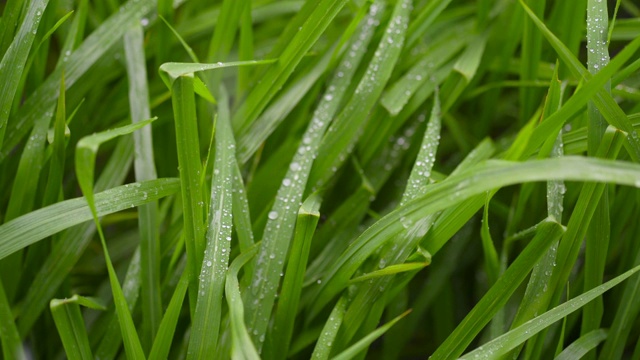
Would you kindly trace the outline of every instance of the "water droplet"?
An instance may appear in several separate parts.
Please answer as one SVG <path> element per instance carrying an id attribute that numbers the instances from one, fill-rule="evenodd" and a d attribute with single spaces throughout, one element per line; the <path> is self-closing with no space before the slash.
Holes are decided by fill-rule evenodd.
<path id="1" fill-rule="evenodd" d="M 276 211 L 272 211 L 268 213 L 268 218 L 272 220 L 274 220 L 278 218 L 278 212 Z"/>

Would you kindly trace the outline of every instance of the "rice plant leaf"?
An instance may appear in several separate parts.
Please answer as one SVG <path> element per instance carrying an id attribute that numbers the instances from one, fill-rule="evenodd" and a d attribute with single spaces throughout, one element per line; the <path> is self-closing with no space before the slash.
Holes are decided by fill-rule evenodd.
<path id="1" fill-rule="evenodd" d="M 319 154 L 321 143 L 329 124 L 346 92 L 356 66 L 366 51 L 366 46 L 373 34 L 373 25 L 383 9 L 375 3 L 370 9 L 370 13 L 365 19 L 356 39 L 351 46 L 352 54 L 343 59 L 315 111 L 312 119 L 307 128 L 278 190 L 275 202 L 268 214 L 268 218 L 252 278 L 251 287 L 245 299 L 247 306 L 248 324 L 256 344 L 262 343 L 273 305 L 279 281 L 294 230 L 297 214 L 315 159 Z"/>
<path id="2" fill-rule="evenodd" d="M 475 350 L 466 354 L 460 359 L 472 359 L 476 356 L 491 359 L 496 359 L 503 355 L 525 341 L 559 320 L 581 308 L 586 304 L 622 282 L 640 270 L 639 265 L 607 282 L 562 304 L 529 321 Z"/>
<path id="3" fill-rule="evenodd" d="M 230 265 L 226 276 L 225 287 L 225 295 L 229 309 L 231 328 L 232 347 L 231 358 L 235 360 L 247 359 L 250 360 L 258 360 L 260 357 L 256 348 L 252 341 L 244 320 L 244 306 L 237 277 L 240 270 L 249 260 L 257 254 L 258 246 L 256 245 L 250 250 L 238 256 Z"/>
<path id="4" fill-rule="evenodd" d="M 286 353 L 280 349 L 289 349 L 290 344 L 293 333 L 296 313 L 290 309 L 296 309 L 299 305 L 303 282 L 309 256 L 310 245 L 320 216 L 319 211 L 321 200 L 317 194 L 313 194 L 303 202 L 298 212 L 295 228 L 295 232 L 291 247 L 291 253 L 298 256 L 291 256 L 287 266 L 274 318 L 274 325 L 265 345 L 265 353 L 271 358 L 285 359 Z"/>
<path id="5" fill-rule="evenodd" d="M 400 315 L 384 325 L 380 327 L 363 338 L 350 347 L 334 357 L 333 360 L 345 360 L 354 358 L 359 353 L 364 350 L 372 343 L 386 332 L 399 321 L 411 312 L 409 310 L 404 313 Z"/>
<path id="6" fill-rule="evenodd" d="M 225 275 L 228 269 L 233 218 L 232 199 L 235 158 L 235 143 L 231 126 L 227 99 L 225 90 L 221 88 L 217 122 L 214 170 L 211 187 L 211 198 L 206 238 L 207 243 L 204 252 L 204 256 L 199 275 L 199 290 L 190 340 L 187 358 L 199 359 L 211 354 L 217 353 L 217 346 L 222 310 L 222 299 L 224 287 Z"/>
<path id="7" fill-rule="evenodd" d="M 122 9 L 106 20 L 70 55 L 65 63 L 65 82 L 67 89 L 75 85 L 80 77 L 118 41 L 122 38 L 132 22 L 139 21 L 140 16 L 145 13 L 154 2 L 154 0 L 131 0 L 122 6 Z M 21 140 L 33 125 L 36 120 L 41 118 L 51 111 L 59 95 L 58 90 L 63 68 L 57 68 L 28 98 L 6 127 L 6 140 L 0 149 L 0 163 Z M 36 6 L 32 6 L 34 17 L 40 9 Z M 32 29 L 28 29 L 30 34 Z"/>
<path id="8" fill-rule="evenodd" d="M 22 77 L 33 42 L 37 33 L 40 21 L 49 1 L 47 0 L 39 0 L 31 2 L 28 8 L 17 33 L 8 49 L 0 61 L 0 79 L 2 83 L 0 87 L 0 149 L 2 147 L 12 106 L 19 87 L 19 83 Z"/>
<path id="9" fill-rule="evenodd" d="M 93 309 L 100 310 L 106 310 L 106 308 L 95 301 L 95 300 L 77 295 L 67 299 L 55 299 L 51 300 L 50 305 L 51 312 L 63 344 L 66 354 L 69 359 L 82 359 L 93 358 L 90 346 L 87 332 L 82 315 L 80 311 L 80 305 Z"/>
<path id="10" fill-rule="evenodd" d="M 604 329 L 596 329 L 580 337 L 555 357 L 555 360 L 566 360 L 583 358 L 588 352 L 594 349 L 607 338 L 608 331 Z"/>

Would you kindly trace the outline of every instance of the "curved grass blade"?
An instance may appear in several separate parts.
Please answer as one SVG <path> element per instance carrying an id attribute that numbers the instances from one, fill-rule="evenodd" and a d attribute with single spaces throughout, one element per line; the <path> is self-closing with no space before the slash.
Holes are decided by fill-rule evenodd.
<path id="1" fill-rule="evenodd" d="M 103 143 L 119 136 L 127 135 L 134 131 L 139 129 L 148 124 L 155 119 L 150 119 L 88 136 L 79 140 L 76 147 L 75 160 L 76 175 L 81 189 L 91 212 L 100 237 L 109 275 L 110 284 L 117 313 L 127 356 L 133 359 L 144 359 L 145 357 L 133 320 L 116 273 L 111 261 L 106 242 L 98 217 L 94 196 L 94 172 L 95 160 L 99 146 Z"/>
<path id="2" fill-rule="evenodd" d="M 62 341 L 66 355 L 71 360 L 93 358 L 89 342 L 88 336 L 80 309 L 80 305 L 97 310 L 106 310 L 106 308 L 95 301 L 95 300 L 77 295 L 67 299 L 55 299 L 51 300 L 50 305 L 51 312 L 57 329 Z"/>
<path id="3" fill-rule="evenodd" d="M 294 233 L 294 227 L 298 210 L 308 181 L 314 160 L 319 154 L 322 139 L 348 88 L 349 84 L 373 34 L 374 25 L 383 12 L 383 7 L 377 3 L 370 7 L 370 11 L 351 46 L 351 53 L 344 58 L 337 68 L 333 78 L 316 109 L 293 158 L 278 191 L 274 205 L 268 214 L 268 218 L 252 278 L 251 287 L 245 298 L 248 316 L 248 324 L 256 344 L 262 344 L 271 313 L 280 277 L 289 248 L 289 244 Z"/>
<path id="4" fill-rule="evenodd" d="M 225 289 L 225 295 L 229 309 L 232 337 L 232 350 L 231 357 L 235 360 L 259 360 L 260 358 L 246 327 L 244 317 L 244 307 L 237 277 L 240 270 L 249 260 L 257 254 L 258 246 L 256 245 L 250 250 L 238 256 L 230 265 L 226 276 Z"/>
<path id="5" fill-rule="evenodd" d="M 16 234 L 20 238 L 26 241 L 35 242 L 68 228 L 66 232 L 62 233 L 58 242 L 54 243 L 51 253 L 41 265 L 23 301 L 21 315 L 18 320 L 19 331 L 23 337 L 29 331 L 48 303 L 55 295 L 58 288 L 93 239 L 95 231 L 95 226 L 91 221 L 91 213 L 84 199 L 69 200 L 76 203 L 75 207 L 85 207 L 82 213 L 74 212 L 74 206 L 69 209 L 52 207 L 48 213 L 42 209 L 35 212 L 41 214 L 34 217 L 25 217 L 26 222 L 14 229 L 20 231 L 32 228 L 36 231 L 34 239 L 30 236 L 23 238 L 21 234 Z M 95 185 L 95 191 L 102 191 L 116 187 L 124 182 L 133 159 L 133 139 L 129 137 L 121 137 L 118 141 L 102 172 Z M 110 212 L 119 211 L 130 206 L 127 199 L 133 197 L 139 198 L 140 203 L 144 203 L 144 194 L 137 193 L 134 188 L 126 186 L 104 197 L 98 193 L 96 197 L 96 206 L 101 217 L 106 204 L 113 208 L 113 205 L 122 206 L 118 209 L 111 209 Z M 174 194 L 179 189 L 179 183 L 173 179 L 164 179 L 145 191 L 152 195 L 161 197 Z M 168 184 L 168 192 L 164 192 L 161 184 Z M 125 189 L 129 193 L 125 198 L 121 194 Z M 65 214 L 68 209 L 70 216 L 56 216 L 60 214 Z M 49 219 L 53 220 L 44 224 L 40 223 Z M 116 204 L 109 201 L 115 200 Z"/>
<path id="6" fill-rule="evenodd" d="M 34 0 L 26 9 L 26 13 L 17 33 L 8 49 L 0 62 L 0 80 L 2 84 L 0 87 L 0 149 L 2 147 L 12 106 L 19 87 L 25 66 L 43 14 L 48 4 L 49 0 Z"/>
<path id="7" fill-rule="evenodd" d="M 581 359 L 590 351 L 594 349 L 607 338 L 608 331 L 604 329 L 596 329 L 582 336 L 557 355 L 554 360 L 562 360 Z"/>
<path id="8" fill-rule="evenodd" d="M 12 253 L 61 231 L 92 219 L 92 214 L 86 201 L 82 198 L 68 200 L 31 212 L 4 224 L 0 226 L 0 260 Z M 141 205 L 176 193 L 179 189 L 179 180 L 171 178 L 165 178 L 141 183 L 129 184 L 104 191 L 95 195 L 95 209 L 99 217 Z"/>
<path id="9" fill-rule="evenodd" d="M 207 227 L 207 243 L 199 277 L 199 290 L 187 355 L 187 359 L 200 359 L 217 352 L 218 340 L 222 311 L 222 299 L 231 248 L 233 213 L 232 208 L 233 203 L 232 192 L 235 162 L 235 143 L 231 126 L 227 99 L 225 91 L 220 89 L 219 114 L 215 133 L 216 141 L 214 172 L 211 187 L 211 199 L 209 213 L 209 223 Z"/>
<path id="10" fill-rule="evenodd" d="M 640 270 L 640 265 L 591 290 L 566 302 L 539 316 L 529 321 L 473 351 L 460 358 L 466 360 L 482 357 L 486 359 L 496 359 L 510 351 L 522 343 L 554 323 L 581 308 L 586 304 L 622 282 Z"/>

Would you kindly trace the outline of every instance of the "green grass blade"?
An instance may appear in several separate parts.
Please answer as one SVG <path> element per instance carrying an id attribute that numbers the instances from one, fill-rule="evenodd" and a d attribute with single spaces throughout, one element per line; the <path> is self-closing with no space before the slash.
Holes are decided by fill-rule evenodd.
<path id="1" fill-rule="evenodd" d="M 535 237 L 516 259 L 456 328 L 446 340 L 431 356 L 435 359 L 453 359 L 459 357 L 467 347 L 498 310 L 503 307 L 513 293 L 528 274 L 538 260 L 551 244 L 559 239 L 564 231 L 563 227 L 555 221 L 548 219 L 541 222 Z"/>
<path id="2" fill-rule="evenodd" d="M 460 359 L 471 359 L 482 356 L 489 359 L 496 359 L 503 355 L 525 341 L 559 320 L 584 306 L 584 305 L 620 283 L 639 271 L 640 267 L 636 267 L 597 287 L 560 305 L 545 313 L 525 323 L 494 340 L 467 354 Z"/>
<path id="3" fill-rule="evenodd" d="M 4 224 L 0 226 L 0 259 L 4 258 L 18 250 L 66 229 L 92 219 L 92 214 L 86 201 L 81 198 L 68 200 L 31 212 Z M 129 184 L 104 191 L 95 195 L 95 206 L 98 217 L 141 205 L 178 192 L 178 181 L 174 179 L 159 179 L 142 183 Z"/>
<path id="4" fill-rule="evenodd" d="M 19 319 L 18 325 L 21 334 L 25 334 L 31 327 L 56 293 L 58 288 L 91 241 L 95 232 L 95 226 L 91 221 L 91 213 L 86 203 L 81 199 L 77 206 L 84 206 L 84 211 L 76 217 L 72 217 L 74 222 L 56 229 L 56 225 L 64 224 L 70 217 L 55 217 L 59 213 L 64 213 L 68 209 L 73 214 L 73 208 L 69 209 L 50 207 L 51 212 L 43 216 L 39 221 L 37 217 L 24 218 L 30 226 L 22 225 L 22 230 L 32 228 L 45 233 L 38 235 L 24 246 L 45 238 L 69 227 L 68 231 L 61 234 L 60 241 L 53 246 L 51 253 L 41 266 L 25 296 L 22 315 Z M 127 174 L 123 169 L 129 169 L 131 165 L 133 156 L 133 140 L 129 137 L 121 137 L 95 185 L 95 191 L 102 191 L 113 188 L 123 183 Z M 104 200 L 112 198 L 117 201 L 123 199 L 120 194 L 124 190 L 134 189 L 126 187 L 103 198 L 101 193 L 96 196 L 96 202 L 98 210 L 101 216 L 105 206 Z M 179 184 L 173 179 L 173 188 L 166 193 L 159 197 L 170 195 L 177 192 Z M 162 189 L 157 186 L 149 190 L 149 194 L 157 195 Z M 52 217 L 53 221 L 43 226 L 39 222 Z M 130 205 L 126 201 L 119 210 L 109 210 L 112 212 L 122 210 Z M 128 195 L 140 195 L 132 191 Z M 36 213 L 44 214 L 39 209 Z M 65 202 L 56 205 L 63 206 Z"/>
<path id="5" fill-rule="evenodd" d="M 399 57 L 404 41 L 412 2 L 408 0 L 402 0 L 397 3 L 392 12 L 389 22 L 363 77 L 358 84 L 351 98 L 333 122 L 322 142 L 319 152 L 310 176 L 310 184 L 315 187 L 322 186 L 331 178 L 342 164 L 355 145 L 358 139 L 357 135 L 383 90 Z"/>
<path id="6" fill-rule="evenodd" d="M 603 329 L 596 329 L 580 337 L 555 357 L 555 360 L 560 360 L 581 359 L 590 351 L 594 349 L 607 338 L 607 330 Z"/>
<path id="7" fill-rule="evenodd" d="M 122 7 L 122 11 L 119 11 L 100 25 L 68 58 L 64 65 L 66 87 L 68 89 L 78 82 L 79 78 L 86 73 L 95 62 L 103 57 L 113 44 L 120 40 L 132 22 L 139 21 L 140 14 L 146 11 L 153 0 L 131 0 Z M 1 148 L 0 157 L 0 163 L 31 128 L 35 121 L 43 117 L 55 105 L 58 95 L 58 88 L 63 69 L 58 68 L 29 97 L 18 112 L 13 116 L 8 128 L 6 128 L 6 140 Z M 37 13 L 38 9 L 33 7 L 34 12 Z"/>
<path id="8" fill-rule="evenodd" d="M 346 311 L 348 303 L 346 296 L 342 296 L 333 308 L 322 330 L 311 357 L 314 360 L 325 360 L 329 359 L 330 354 L 342 323 L 344 315 Z"/>
<path id="9" fill-rule="evenodd" d="M 0 62 L 0 78 L 2 82 L 0 89 L 0 149 L 2 147 L 12 106 L 18 90 L 23 73 L 40 21 L 49 1 L 47 0 L 38 0 L 30 3 L 23 20 L 15 37 Z"/>
<path id="10" fill-rule="evenodd" d="M 55 299 L 51 300 L 50 307 L 53 318 L 63 343 L 66 354 L 69 359 L 84 359 L 93 358 L 89 342 L 88 336 L 80 309 L 80 305 L 90 308 L 100 310 L 106 310 L 103 306 L 99 304 L 92 299 L 76 295 L 67 299 Z"/>
<path id="11" fill-rule="evenodd" d="M 168 358 L 174 336 L 185 296 L 188 288 L 188 273 L 184 271 L 165 312 L 149 355 L 149 359 L 163 359 Z"/>
<path id="12" fill-rule="evenodd" d="M 193 74 L 188 75 L 178 75 L 170 85 L 177 142 L 178 161 L 180 168 L 180 174 L 184 227 L 183 234 L 186 246 L 188 269 L 190 276 L 190 300 L 193 308 L 197 297 L 197 280 L 196 276 L 200 271 L 205 246 L 204 209 L 204 203 L 200 184 L 201 162 L 194 94 L 194 85 Z"/>
<path id="13" fill-rule="evenodd" d="M 2 346 L 2 354 L 5 359 L 26 359 L 26 355 L 22 346 L 21 339 L 15 324 L 12 311 L 1 281 L 0 282 L 0 343 Z"/>
<path id="14" fill-rule="evenodd" d="M 552 178 L 560 180 L 578 179 L 603 181 L 637 186 L 635 172 L 640 169 L 633 164 L 575 157 L 565 157 L 560 159 L 539 160 L 516 163 L 505 161 L 491 161 L 459 173 L 446 181 L 432 185 L 432 190 L 390 213 L 364 232 L 335 263 L 332 269 L 325 276 L 318 294 L 315 299 L 311 314 L 315 313 L 345 287 L 350 277 L 369 255 L 389 238 L 406 230 L 400 221 L 402 217 L 409 221 L 415 222 L 427 215 L 437 212 L 453 205 L 462 199 L 510 184 L 521 182 L 548 180 Z M 436 252 L 427 249 L 431 254 Z"/>
<path id="15" fill-rule="evenodd" d="M 269 358 L 284 359 L 287 354 L 281 349 L 289 349 L 291 338 L 293 334 L 296 312 L 290 310 L 298 308 L 311 243 L 320 215 L 319 211 L 321 200 L 319 196 L 314 194 L 305 200 L 299 210 L 295 228 L 295 233 L 291 247 L 291 253 L 297 256 L 291 256 L 287 266 L 274 319 L 274 325 L 265 345 L 265 353 Z"/>
<path id="16" fill-rule="evenodd" d="M 237 277 L 240 270 L 249 260 L 257 254 L 258 248 L 256 245 L 251 250 L 240 255 L 232 262 L 226 275 L 225 290 L 225 295 L 229 309 L 232 337 L 232 349 L 231 358 L 235 360 L 245 359 L 250 360 L 256 360 L 261 359 L 252 341 L 244 320 L 244 307 Z"/>
<path id="17" fill-rule="evenodd" d="M 408 315 L 410 311 L 407 311 L 369 334 L 350 347 L 334 357 L 333 360 L 345 360 L 354 358 L 359 353 L 364 350 L 372 343 L 390 329 L 390 328 L 407 315 Z"/>
<path id="18" fill-rule="evenodd" d="M 150 346 L 158 329 L 162 316 L 162 309 L 160 285 L 160 255 L 158 231 L 157 202 L 151 202 L 138 208 L 138 223 L 140 231 L 141 266 L 142 286 L 141 292 L 143 315 L 143 340 L 146 346 Z M 131 118 L 134 124 L 150 118 L 147 77 L 145 62 L 145 54 L 143 44 L 143 30 L 141 26 L 136 26 L 124 35 L 125 53 L 129 86 L 129 94 Z M 134 169 L 137 182 L 152 180 L 157 178 L 154 161 L 152 136 L 150 127 L 145 127 L 134 133 Z"/>
<path id="19" fill-rule="evenodd" d="M 47 186 L 45 189 L 45 194 L 43 200 L 43 205 L 46 206 L 58 202 L 64 174 L 65 154 L 67 137 L 65 135 L 65 130 L 68 129 L 66 125 L 66 113 L 64 87 L 64 74 L 61 79 L 60 90 L 54 123 L 54 137 L 52 147 L 52 155 L 50 161 L 50 165 Z"/>
<path id="20" fill-rule="evenodd" d="M 117 315 L 119 320 L 126 352 L 128 357 L 136 359 L 144 359 L 145 357 L 135 326 L 120 284 L 112 264 L 104 236 L 99 222 L 94 193 L 94 169 L 97 152 L 100 145 L 119 136 L 127 135 L 149 124 L 152 119 L 95 134 L 80 139 L 76 145 L 75 164 L 77 179 L 90 209 L 100 237 L 107 267 Z"/>
<path id="21" fill-rule="evenodd" d="M 268 214 L 268 219 L 253 275 L 249 298 L 244 298 L 247 304 L 248 322 L 256 344 L 262 343 L 271 312 L 279 281 L 294 230 L 298 207 L 300 203 L 316 157 L 320 155 L 322 139 L 329 124 L 347 90 L 349 82 L 354 73 L 356 65 L 362 57 L 373 32 L 372 25 L 383 10 L 375 4 L 365 19 L 363 27 L 359 32 L 357 40 L 351 46 L 353 53 L 341 62 L 327 90 L 324 94 L 314 113 L 313 119 L 305 132 L 278 191 L 274 205 Z"/>
<path id="22" fill-rule="evenodd" d="M 625 349 L 625 344 L 631 332 L 634 321 L 640 312 L 640 305 L 636 300 L 640 293 L 640 276 L 636 274 L 631 279 L 626 285 L 620 302 L 621 306 L 617 311 L 614 319 L 609 331 L 609 335 L 606 340 L 600 354 L 600 359 L 621 359 Z M 634 263 L 635 267 L 640 264 L 640 251 L 637 251 Z"/>
<path id="23" fill-rule="evenodd" d="M 211 186 L 211 199 L 209 213 L 209 223 L 207 229 L 207 243 L 199 277 L 199 290 L 187 357 L 191 359 L 200 359 L 210 354 L 217 354 L 217 346 L 222 310 L 222 299 L 231 248 L 230 243 L 232 232 L 233 213 L 232 208 L 232 192 L 235 157 L 235 143 L 231 126 L 228 105 L 225 91 L 221 88 L 217 122 L 214 173 Z"/>
<path id="24" fill-rule="evenodd" d="M 293 37 L 279 55 L 278 63 L 271 66 L 235 113 L 232 122 L 237 134 L 242 129 L 250 125 L 259 115 L 292 73 L 302 58 L 317 40 L 347 1 L 343 0 L 321 0 L 301 25 Z"/>

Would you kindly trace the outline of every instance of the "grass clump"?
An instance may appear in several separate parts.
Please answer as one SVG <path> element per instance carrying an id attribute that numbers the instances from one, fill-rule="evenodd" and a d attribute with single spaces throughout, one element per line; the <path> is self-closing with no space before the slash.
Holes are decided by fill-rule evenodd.
<path id="1" fill-rule="evenodd" d="M 10 0 L 3 4 L 0 25 L 0 185 L 0 288 L 0 343 L 3 359 L 95 358 L 166 359 L 406 359 L 429 356 L 433 359 L 640 359 L 640 192 L 640 104 L 640 34 L 638 6 L 628 0 L 533 1 L 334 0 L 104 1 Z"/>

